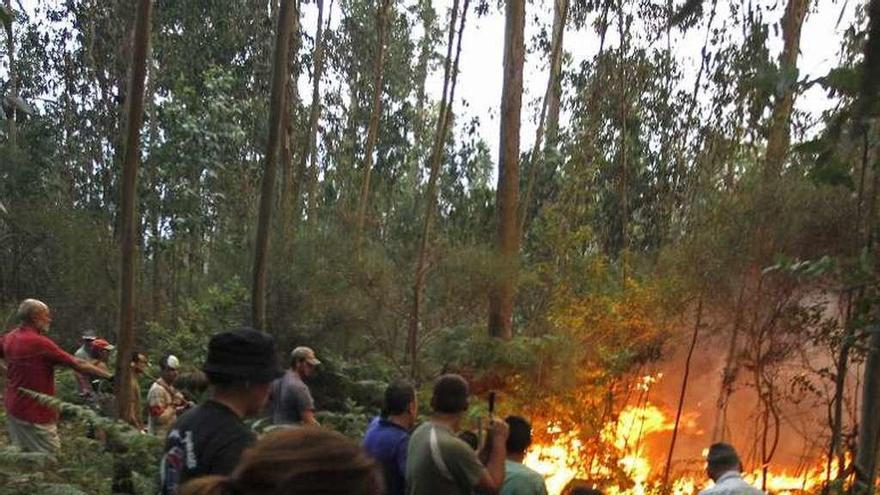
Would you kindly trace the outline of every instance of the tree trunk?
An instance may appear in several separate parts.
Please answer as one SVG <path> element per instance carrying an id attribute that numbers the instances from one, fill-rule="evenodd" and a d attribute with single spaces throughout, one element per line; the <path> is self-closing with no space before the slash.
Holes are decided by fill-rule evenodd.
<path id="1" fill-rule="evenodd" d="M 795 96 L 795 87 L 798 72 L 797 65 L 797 60 L 799 53 L 801 29 L 808 10 L 809 0 L 788 0 L 786 10 L 781 22 L 784 42 L 784 47 L 779 60 L 779 65 L 783 82 L 781 95 L 777 93 L 769 130 L 764 173 L 766 178 L 774 179 L 781 174 L 785 158 L 788 152 L 790 144 L 790 122 Z"/>
<path id="2" fill-rule="evenodd" d="M 869 117 L 872 113 L 876 115 L 878 98 L 878 91 L 880 91 L 880 0 L 870 0 L 867 9 L 868 19 L 868 35 L 864 47 L 864 68 L 858 115 L 864 118 Z"/>
<path id="3" fill-rule="evenodd" d="M 867 328 L 869 335 L 868 350 L 865 363 L 862 398 L 861 423 L 858 433 L 858 443 L 855 462 L 856 474 L 856 487 L 864 493 L 871 495 L 875 492 L 875 485 L 878 466 L 876 460 L 880 443 L 880 325 L 874 324 Z M 877 204 L 880 181 L 877 164 L 880 159 L 875 157 L 872 182 L 872 189 L 867 204 L 865 251 L 872 254 L 874 243 L 874 230 L 877 220 Z M 872 5 L 871 22 L 875 23 L 879 20 L 877 16 L 880 12 L 880 8 L 875 0 Z M 865 305 L 861 300 L 856 306 L 861 307 Z"/>
<path id="4" fill-rule="evenodd" d="M 737 347 L 739 334 L 741 329 L 744 309 L 745 283 L 742 283 L 738 297 L 735 316 L 723 372 L 721 385 L 718 398 L 716 402 L 716 415 L 712 437 L 712 443 L 725 441 L 726 419 L 727 403 L 732 392 L 732 388 L 736 378 L 737 358 Z"/>
<path id="5" fill-rule="evenodd" d="M 279 219 L 277 226 L 281 240 L 282 252 L 287 253 L 291 243 L 291 237 L 297 226 L 300 216 L 300 185 L 302 181 L 302 175 L 294 165 L 294 146 L 297 127 L 294 122 L 294 117 L 296 105 L 299 100 L 298 86 L 296 82 L 297 77 L 294 73 L 287 81 L 285 91 L 284 112 L 282 118 L 280 153 L 279 158 L 282 173 L 279 204 Z M 290 49 L 294 59 L 299 51 L 301 4 L 297 1 L 291 29 Z M 272 18 L 277 24 L 277 11 Z"/>
<path id="6" fill-rule="evenodd" d="M 520 234 L 525 235 L 534 184 L 537 176 L 541 151 L 545 151 L 555 146 L 558 134 L 561 92 L 561 73 L 563 38 L 568 11 L 569 0 L 554 0 L 554 15 L 552 41 L 550 57 L 550 72 L 540 115 L 534 144 L 529 159 L 529 170 L 525 189 L 525 193 L 521 206 Z M 546 147 L 542 149 L 542 140 L 546 131 L 547 143 Z"/>
<path id="7" fill-rule="evenodd" d="M 281 141 L 282 123 L 285 101 L 284 93 L 289 79 L 288 60 L 290 34 L 294 23 L 295 7 L 292 0 L 281 0 L 278 22 L 273 67 L 273 76 L 271 92 L 268 141 L 264 174 L 261 193 L 257 235 L 256 237 L 252 295 L 252 319 L 254 327 L 261 330 L 265 327 L 269 232 L 277 163 Z"/>
<path id="8" fill-rule="evenodd" d="M 281 139 L 279 160 L 282 173 L 279 204 L 279 215 L 278 228 L 281 239 L 281 243 L 285 251 L 289 244 L 289 234 L 294 228 L 295 220 L 291 222 L 292 218 L 296 219 L 298 215 L 298 209 L 299 195 L 297 186 L 299 182 L 293 162 L 293 150 L 291 145 L 294 141 L 294 128 L 292 124 L 294 99 L 292 87 L 296 84 L 291 79 L 288 83 L 285 93 L 285 100 L 281 126 Z"/>
<path id="9" fill-rule="evenodd" d="M 415 76 L 418 82 L 416 93 L 416 106 L 414 132 L 416 142 L 420 145 L 425 128 L 425 118 L 426 84 L 429 71 L 428 66 L 430 57 L 433 52 L 433 46 L 431 34 L 433 28 L 435 17 L 435 13 L 430 0 L 420 0 L 419 14 L 422 21 L 422 27 L 424 32 L 423 37 L 419 44 L 419 55 L 415 71 Z M 418 164 L 418 158 L 414 161 Z"/>
<path id="10" fill-rule="evenodd" d="M 137 179 L 140 157 L 140 134 L 143 121 L 146 65 L 150 44 L 152 0 L 139 0 L 134 26 L 133 46 L 128 96 L 125 154 L 124 153 L 122 188 L 121 274 L 120 295 L 120 326 L 117 338 L 116 383 L 116 407 L 117 419 L 128 419 L 132 399 L 130 383 L 131 373 L 130 362 L 132 350 L 134 346 L 134 315 L 135 243 L 137 239 L 136 205 L 137 195 Z"/>
<path id="11" fill-rule="evenodd" d="M 685 363 L 684 371 L 674 426 L 672 432 L 672 436 L 663 476 L 662 484 L 663 488 L 668 486 L 669 477 L 673 455 L 678 433 L 682 411 L 690 373 L 691 361 L 698 337 L 700 327 L 702 323 L 703 307 L 703 299 L 701 294 L 699 297 L 695 321 L 692 338 Z"/>
<path id="12" fill-rule="evenodd" d="M 880 326 L 874 325 L 869 328 L 871 333 L 868 352 L 865 364 L 862 397 L 861 424 L 859 428 L 858 443 L 855 462 L 857 493 L 874 494 L 877 469 L 876 461 L 878 450 L 878 440 L 880 440 Z"/>
<path id="13" fill-rule="evenodd" d="M 373 155 L 378 137 L 378 128 L 381 111 L 381 102 L 383 89 L 384 71 L 388 33 L 388 28 L 391 0 L 381 0 L 377 12 L 377 44 L 374 65 L 375 70 L 371 112 L 364 152 L 364 174 L 356 218 L 356 246 L 360 249 L 366 217 L 366 212 L 369 201 L 371 174 L 374 160 Z"/>
<path id="14" fill-rule="evenodd" d="M 567 22 L 569 6 L 569 0 L 554 0 L 554 17 L 552 29 L 550 77 L 548 81 L 547 95 L 548 105 L 546 127 L 546 143 L 549 148 L 556 145 L 558 136 L 562 89 L 561 78 L 565 27 Z"/>
<path id="15" fill-rule="evenodd" d="M 10 94 L 15 99 L 18 95 L 18 79 L 15 64 L 15 49 L 13 25 L 14 20 L 11 20 L 5 27 L 8 42 L 7 49 L 9 68 L 9 82 L 10 86 L 9 90 Z M 17 144 L 17 112 L 16 103 L 11 104 L 11 114 L 8 118 L 8 141 L 11 148 L 15 148 Z M 12 16 L 11 0 L 6 0 L 5 4 L 7 12 Z M 0 106 L 0 111 L 2 111 L 2 106 Z"/>
<path id="16" fill-rule="evenodd" d="M 407 344 L 412 377 L 417 381 L 418 375 L 417 342 L 420 320 L 422 296 L 427 276 L 427 252 L 434 212 L 438 200 L 437 185 L 440 169 L 443 159 L 446 140 L 450 124 L 457 80 L 463 35 L 469 4 L 469 0 L 464 0 L 459 27 L 455 59 L 450 71 L 456 19 L 458 12 L 458 0 L 454 0 L 450 20 L 447 53 L 445 63 L 443 91 L 435 136 L 430 159 L 430 174 L 426 192 L 425 213 L 420 240 L 419 253 L 415 275 L 413 307 L 410 317 Z"/>
<path id="17" fill-rule="evenodd" d="M 500 276 L 490 296 L 488 325 L 489 335 L 508 339 L 512 337 L 512 316 L 516 287 L 516 267 L 518 260 L 520 236 L 518 226 L 519 166 L 521 111 L 523 85 L 525 0 L 507 0 L 504 57 L 504 72 L 501 107 L 498 186 L 496 194 L 497 232 L 496 248 L 503 267 Z"/>
<path id="18" fill-rule="evenodd" d="M 324 67 L 323 56 L 325 48 L 323 20 L 324 8 L 323 0 L 317 0 L 318 14 L 313 61 L 312 101 L 309 118 L 309 133 L 301 160 L 301 169 L 306 171 L 306 161 L 309 160 L 308 175 L 307 200 L 308 201 L 307 214 L 310 228 L 314 230 L 317 225 L 317 185 L 318 181 L 317 146 L 317 140 L 318 124 L 321 110 L 320 91 L 320 85 Z M 330 9 L 331 15 L 333 4 L 331 0 Z M 328 14 L 328 30 L 330 22 Z"/>

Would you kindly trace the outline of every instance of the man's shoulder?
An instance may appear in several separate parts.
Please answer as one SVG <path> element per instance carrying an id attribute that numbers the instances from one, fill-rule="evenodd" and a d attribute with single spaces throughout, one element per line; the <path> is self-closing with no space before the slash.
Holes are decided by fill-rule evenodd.
<path id="1" fill-rule="evenodd" d="M 506 459 L 505 464 L 505 469 L 507 474 L 517 477 L 525 478 L 543 483 L 544 479 L 542 475 L 524 464 Z"/>
<path id="2" fill-rule="evenodd" d="M 164 388 L 158 381 L 154 381 L 150 386 L 148 390 L 148 394 L 153 395 L 155 395 L 164 392 Z"/>
<path id="3" fill-rule="evenodd" d="M 309 387 L 296 373 L 288 372 L 283 381 L 283 385 L 292 389 L 303 390 L 308 391 Z"/>
<path id="4" fill-rule="evenodd" d="M 464 457 L 477 459 L 477 453 L 466 442 L 459 438 L 450 431 L 444 428 L 437 428 L 438 442 L 441 449 L 444 453 L 448 453 L 457 457 Z"/>
<path id="5" fill-rule="evenodd" d="M 61 348 L 52 339 L 36 331 L 30 331 L 19 327 L 5 334 L 4 333 L 3 344 L 7 352 L 14 352 L 25 357 L 55 350 Z"/>
<path id="6" fill-rule="evenodd" d="M 177 421 L 175 428 L 180 430 L 197 431 L 209 431 L 224 430 L 224 435 L 229 434 L 240 434 L 246 436 L 252 434 L 251 430 L 231 412 L 228 413 L 222 409 L 223 406 L 216 406 L 209 401 L 198 405 L 181 414 Z"/>
<path id="7" fill-rule="evenodd" d="M 731 494 L 742 495 L 765 495 L 760 489 L 754 487 L 741 478 L 739 479 L 726 481 L 700 491 L 698 495 L 727 495 Z"/>

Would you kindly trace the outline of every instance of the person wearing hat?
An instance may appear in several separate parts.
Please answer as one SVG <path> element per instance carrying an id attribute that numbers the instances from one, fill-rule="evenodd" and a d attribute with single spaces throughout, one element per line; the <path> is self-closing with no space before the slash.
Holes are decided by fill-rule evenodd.
<path id="1" fill-rule="evenodd" d="M 210 475 L 228 476 L 235 468 L 243 451 L 255 442 L 257 435 L 242 422 L 244 418 L 257 414 L 263 409 L 268 395 L 270 383 L 284 373 L 277 364 L 274 341 L 270 335 L 247 328 L 215 334 L 210 340 L 207 359 L 203 369 L 212 387 L 210 399 L 181 415 L 168 434 L 160 467 L 160 494 L 175 495 L 181 485 L 189 480 Z"/>
<path id="2" fill-rule="evenodd" d="M 91 364 L 109 374 L 108 360 L 110 353 L 116 348 L 106 340 L 101 338 L 83 336 L 83 344 L 76 352 L 74 356 Z M 77 387 L 80 397 L 97 408 L 97 401 L 98 397 L 90 375 L 77 372 L 75 375 L 77 382 Z"/>
<path id="3" fill-rule="evenodd" d="M 78 359 L 64 351 L 46 335 L 50 327 L 52 315 L 48 305 L 36 299 L 26 299 L 19 306 L 17 316 L 21 322 L 20 326 L 7 333 L 0 335 L 0 359 L 6 363 L 6 389 L 4 395 L 4 404 L 10 442 L 25 451 L 50 453 L 59 451 L 60 439 L 57 428 L 58 414 L 57 410 L 22 392 L 23 388 L 51 396 L 55 395 L 55 367 L 69 367 L 77 372 L 109 379 L 113 378 L 107 370 L 99 368 L 84 360 Z"/>
<path id="4" fill-rule="evenodd" d="M 433 413 L 429 420 L 421 424 L 411 435 L 408 446 L 406 472 L 406 495 L 469 495 L 475 491 L 497 493 L 502 486 L 505 476 L 506 443 L 509 431 L 506 423 L 496 418 L 492 418 L 489 426 L 492 438 L 488 460 L 485 467 L 480 461 L 476 452 L 466 443 L 455 435 L 460 430 L 461 420 L 468 407 L 469 386 L 464 378 L 455 374 L 447 374 L 439 377 L 434 384 L 431 403 Z"/>
<path id="5" fill-rule="evenodd" d="M 314 412 L 314 402 L 309 389 L 304 380 L 313 375 L 317 366 L 321 363 L 317 358 L 314 351 L 308 347 L 301 346 L 294 349 L 291 353 L 290 369 L 280 378 L 273 383 L 270 392 L 269 410 L 273 425 L 318 425 Z"/>
<path id="6" fill-rule="evenodd" d="M 91 357 L 95 365 L 109 371 L 108 364 L 110 354 L 115 348 L 115 346 L 111 344 L 106 340 L 101 338 L 96 338 L 91 344 Z"/>
<path id="7" fill-rule="evenodd" d="M 164 438 L 177 419 L 178 415 L 193 405 L 174 386 L 179 374 L 180 363 L 177 357 L 173 355 L 165 355 L 159 363 L 160 369 L 160 376 L 150 387 L 147 398 L 148 406 L 148 433 Z"/>
<path id="8" fill-rule="evenodd" d="M 736 451 L 731 445 L 724 443 L 716 443 L 710 446 L 707 456 L 707 474 L 714 483 L 712 487 L 702 490 L 699 495 L 764 495 L 762 491 L 748 484 L 741 475 L 742 465 Z"/>

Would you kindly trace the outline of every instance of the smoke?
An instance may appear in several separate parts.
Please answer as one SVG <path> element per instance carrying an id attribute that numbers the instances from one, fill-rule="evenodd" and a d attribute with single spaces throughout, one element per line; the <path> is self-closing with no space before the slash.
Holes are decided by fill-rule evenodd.
<path id="1" fill-rule="evenodd" d="M 833 354 L 827 346 L 806 342 L 797 349 L 792 349 L 785 359 L 773 365 L 775 373 L 774 402 L 780 414 L 779 443 L 769 466 L 774 470 L 794 473 L 816 465 L 827 453 L 830 434 L 830 400 L 833 395 Z M 692 471 L 703 467 L 703 453 L 713 441 L 712 437 L 719 411 L 718 404 L 730 338 L 730 328 L 711 316 L 701 330 L 692 358 L 681 420 L 673 458 L 673 472 Z M 727 406 L 723 440 L 736 448 L 747 470 L 759 468 L 761 463 L 762 409 L 756 390 L 753 370 L 740 364 Z M 674 329 L 674 337 L 662 360 L 656 364 L 655 372 L 663 374 L 650 390 L 648 401 L 658 406 L 674 421 L 685 368 L 685 362 L 693 328 L 693 321 L 683 323 Z M 659 432 L 646 439 L 648 457 L 664 464 L 672 436 L 672 432 Z M 846 397 L 857 398 L 859 372 L 856 365 L 851 365 L 847 378 Z M 844 433 L 854 424 L 857 408 L 852 398 L 845 409 Z M 825 316 L 834 317 L 836 309 L 828 303 Z M 746 336 L 740 334 L 739 349 L 745 344 Z M 768 443 L 773 441 L 773 430 L 771 426 Z"/>

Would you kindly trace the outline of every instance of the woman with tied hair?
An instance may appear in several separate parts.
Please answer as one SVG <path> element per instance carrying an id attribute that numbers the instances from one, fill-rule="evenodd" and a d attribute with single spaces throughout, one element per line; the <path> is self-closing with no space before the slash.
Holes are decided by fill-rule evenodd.
<path id="1" fill-rule="evenodd" d="M 263 437 L 252 447 L 246 451 L 231 476 L 211 476 L 195 479 L 183 486 L 180 495 L 380 495 L 382 491 L 382 475 L 375 461 L 355 443 L 341 434 L 318 427 L 305 427 L 293 429 L 276 430 Z"/>

